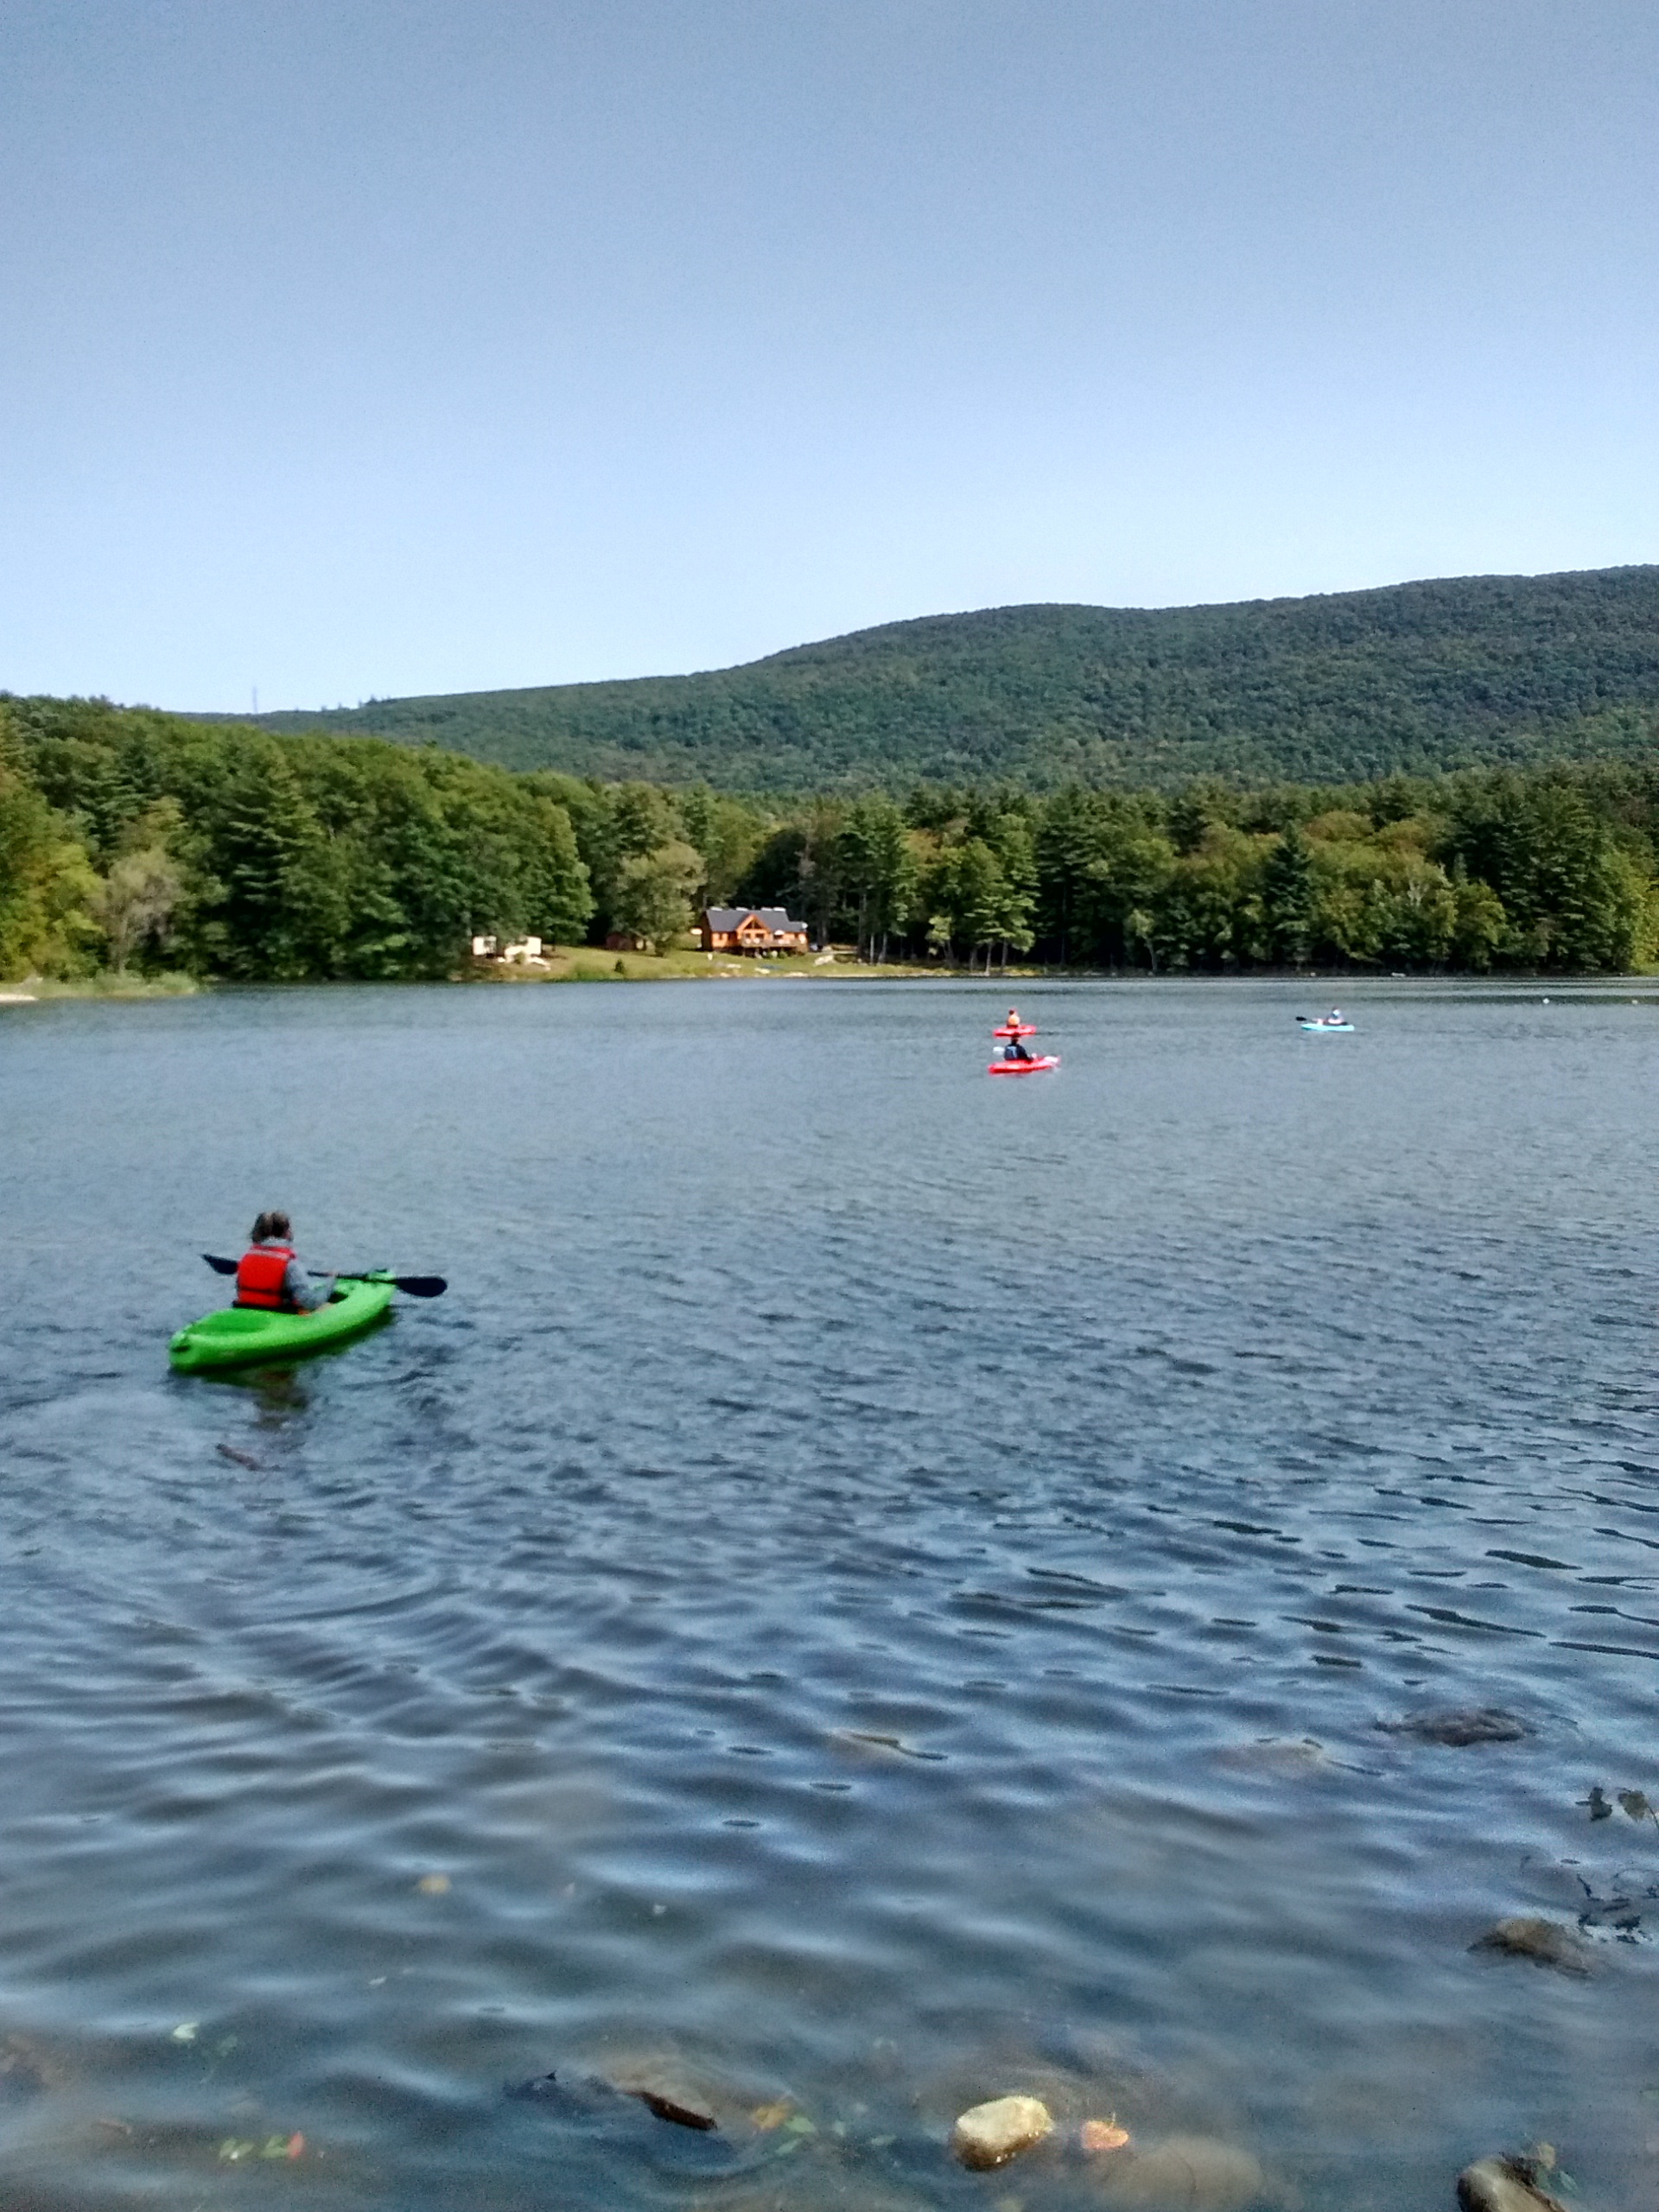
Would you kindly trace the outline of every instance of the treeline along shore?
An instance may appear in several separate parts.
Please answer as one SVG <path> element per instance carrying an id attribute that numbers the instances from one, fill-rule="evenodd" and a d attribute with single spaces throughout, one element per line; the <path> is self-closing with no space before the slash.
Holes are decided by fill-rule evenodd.
<path id="1" fill-rule="evenodd" d="M 703 904 L 785 905 L 806 921 L 816 942 L 847 944 L 869 962 L 1216 972 L 1306 965 L 1412 971 L 1624 971 L 1649 963 L 1659 945 L 1659 759 L 1459 772 L 1338 785 L 1195 782 L 1172 791 L 918 785 L 904 799 L 874 792 L 773 801 L 496 766 L 435 747 L 207 723 L 104 702 L 0 696 L 0 978 L 172 973 L 239 981 L 432 979 L 465 972 L 473 934 L 665 949 L 681 942 Z"/>

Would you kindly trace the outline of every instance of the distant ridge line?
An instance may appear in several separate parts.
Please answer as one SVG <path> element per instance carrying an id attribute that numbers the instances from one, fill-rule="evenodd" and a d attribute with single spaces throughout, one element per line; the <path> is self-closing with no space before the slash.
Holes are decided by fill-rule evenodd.
<path id="1" fill-rule="evenodd" d="M 1043 602 L 913 617 L 787 648 L 732 667 L 689 674 L 371 701 L 358 708 L 216 717 L 278 731 L 309 729 L 438 745 L 512 767 L 780 795 L 941 782 L 1168 786 L 1185 780 L 1345 782 L 1467 766 L 1659 755 L 1659 563 L 1593 570 L 1437 579 L 1334 593 L 1151 609 Z"/>

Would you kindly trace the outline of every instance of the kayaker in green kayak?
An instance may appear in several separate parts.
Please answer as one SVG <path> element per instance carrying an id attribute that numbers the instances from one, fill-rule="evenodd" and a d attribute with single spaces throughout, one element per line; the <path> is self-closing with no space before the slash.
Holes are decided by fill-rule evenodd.
<path id="1" fill-rule="evenodd" d="M 336 1278 L 333 1274 L 315 1277 L 301 1262 L 293 1246 L 290 1218 L 281 1211 L 261 1211 L 253 1226 L 251 1245 L 237 1266 L 235 1305 L 238 1306 L 282 1313 L 312 1313 L 325 1305 L 333 1294 Z"/>

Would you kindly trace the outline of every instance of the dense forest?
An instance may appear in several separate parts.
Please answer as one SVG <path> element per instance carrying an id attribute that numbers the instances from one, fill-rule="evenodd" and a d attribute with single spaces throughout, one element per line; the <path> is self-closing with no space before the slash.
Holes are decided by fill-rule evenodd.
<path id="1" fill-rule="evenodd" d="M 435 977 L 462 972 L 473 931 L 671 946 L 705 900 L 788 903 L 822 941 L 855 944 L 864 959 L 1225 972 L 1265 966 L 1616 971 L 1649 961 L 1659 936 L 1659 766 L 1616 761 L 1325 785 L 1275 782 L 1251 789 L 1196 779 L 1173 791 L 916 785 L 900 800 L 878 791 L 768 804 L 713 791 L 510 771 L 436 748 L 263 731 L 79 701 L 0 697 L 0 977 L 170 969 L 234 980 Z"/>
<path id="2" fill-rule="evenodd" d="M 1659 566 L 1551 575 L 1444 580 L 1325 596 L 1160 610 L 1033 605 L 903 622 L 779 653 L 743 667 L 690 676 L 369 702 L 355 709 L 262 717 L 264 728 L 358 733 L 442 747 L 510 767 L 781 796 L 879 789 L 902 798 L 916 783 L 1173 789 L 1201 776 L 1237 783 L 1352 782 L 1481 765 L 1522 766 L 1560 758 L 1644 757 L 1659 722 Z"/>

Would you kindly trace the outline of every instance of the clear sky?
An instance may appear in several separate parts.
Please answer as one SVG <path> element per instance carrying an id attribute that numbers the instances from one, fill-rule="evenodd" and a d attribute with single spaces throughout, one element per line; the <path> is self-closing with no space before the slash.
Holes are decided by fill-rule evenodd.
<path id="1" fill-rule="evenodd" d="M 1587 567 L 1659 559 L 1659 10 L 1651 0 L 0 0 L 0 685 L 204 709 L 272 708 L 715 666 L 892 618 L 1039 599 L 1148 605 L 1340 589 L 1433 575 Z"/>

